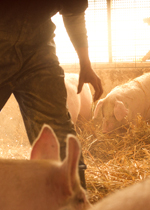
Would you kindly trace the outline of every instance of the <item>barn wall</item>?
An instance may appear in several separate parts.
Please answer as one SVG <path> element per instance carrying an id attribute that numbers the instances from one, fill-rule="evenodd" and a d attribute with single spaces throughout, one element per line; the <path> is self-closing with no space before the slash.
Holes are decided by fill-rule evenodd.
<path id="1" fill-rule="evenodd" d="M 107 63 L 109 64 L 92 64 L 92 66 L 95 71 L 100 77 L 101 79 L 104 92 L 103 93 L 102 98 L 106 96 L 106 94 L 110 92 L 112 88 L 113 88 L 118 85 L 122 84 L 143 74 L 143 73 L 150 72 L 150 64 L 148 63 L 141 63 L 137 64 L 133 63 L 120 63 L 116 64 L 116 63 L 111 64 Z M 67 72 L 78 73 L 79 71 L 79 65 L 76 64 L 75 66 L 67 65 L 62 65 L 66 73 Z"/>

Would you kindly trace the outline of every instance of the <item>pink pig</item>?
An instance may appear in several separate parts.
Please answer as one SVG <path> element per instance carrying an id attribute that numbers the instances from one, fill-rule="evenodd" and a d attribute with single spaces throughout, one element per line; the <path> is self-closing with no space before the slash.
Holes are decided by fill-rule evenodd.
<path id="1" fill-rule="evenodd" d="M 80 94 L 77 94 L 78 78 L 79 78 L 78 74 L 69 73 L 65 73 L 65 83 L 67 91 L 67 105 L 73 122 L 76 123 L 77 120 L 80 114 L 84 119 L 88 120 L 91 118 L 92 100 L 92 95 L 88 84 L 84 84 L 83 88 Z"/>
<path id="2" fill-rule="evenodd" d="M 150 179 L 148 179 L 144 181 L 143 182 L 134 184 L 122 190 L 117 191 L 117 192 L 110 195 L 105 198 L 93 206 L 90 210 L 149 210 L 150 208 Z"/>
<path id="3" fill-rule="evenodd" d="M 111 92 L 104 98 L 100 100 L 95 108 L 94 115 L 94 119 L 98 117 L 99 114 L 101 114 L 103 119 L 102 129 L 103 133 L 111 131 L 116 128 L 119 127 L 124 124 L 127 123 L 127 119 L 130 122 L 135 120 L 137 116 L 137 114 L 140 114 L 144 120 L 150 119 L 150 73 L 147 73 L 143 75 L 139 77 L 138 77 L 131 81 L 122 85 L 118 86 L 111 90 Z"/>
<path id="4" fill-rule="evenodd" d="M 78 173 L 78 162 L 80 154 L 80 150 L 79 142 L 76 137 L 72 135 L 68 135 L 67 140 L 67 155 L 63 162 L 60 161 L 59 148 L 58 141 L 54 133 L 51 128 L 45 125 L 42 130 L 34 144 L 31 153 L 31 160 L 0 160 L 0 209 L 3 210 L 80 210 L 86 210 L 90 205 L 86 197 L 84 189 L 80 185 Z"/>

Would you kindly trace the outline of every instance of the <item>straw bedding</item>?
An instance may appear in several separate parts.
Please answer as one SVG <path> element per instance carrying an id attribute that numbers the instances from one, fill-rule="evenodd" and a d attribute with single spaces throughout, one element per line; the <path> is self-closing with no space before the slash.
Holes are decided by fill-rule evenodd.
<path id="1" fill-rule="evenodd" d="M 91 203 L 95 202 L 118 189 L 123 188 L 136 182 L 140 181 L 144 179 L 150 175 L 150 126 L 148 122 L 144 122 L 140 116 L 138 116 L 136 122 L 136 126 L 129 122 L 128 125 L 123 126 L 124 132 L 120 132 L 120 128 L 114 131 L 104 135 L 101 131 L 101 125 L 96 124 L 93 122 L 80 121 L 77 128 L 78 136 L 79 140 L 81 141 L 84 158 L 88 168 L 86 172 L 87 189 Z"/>

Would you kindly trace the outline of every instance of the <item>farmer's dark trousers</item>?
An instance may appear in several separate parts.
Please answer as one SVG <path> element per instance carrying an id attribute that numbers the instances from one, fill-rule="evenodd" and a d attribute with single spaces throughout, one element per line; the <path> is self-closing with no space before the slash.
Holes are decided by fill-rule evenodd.
<path id="1" fill-rule="evenodd" d="M 47 45 L 40 45 L 34 49 L 34 47 L 29 46 L 25 44 L 25 40 L 20 36 L 20 40 L 15 41 L 8 32 L 4 37 L 0 32 L 0 110 L 1 110 L 9 98 L 12 93 L 18 102 L 23 119 L 30 143 L 32 144 L 38 135 L 43 124 L 47 124 L 51 126 L 56 134 L 60 143 L 61 152 L 60 150 L 61 158 L 63 159 L 65 158 L 66 146 L 66 141 L 65 143 L 66 135 L 69 133 L 76 135 L 74 128 L 74 126 L 71 121 L 70 116 L 66 107 L 66 99 L 67 95 L 65 86 L 64 81 L 64 73 L 63 69 L 59 65 L 58 60 L 55 54 L 55 48 L 51 46 Z M 82 184 L 85 188 L 84 172 L 81 168 L 80 174 Z M 79 165 L 84 165 L 82 157 Z"/>

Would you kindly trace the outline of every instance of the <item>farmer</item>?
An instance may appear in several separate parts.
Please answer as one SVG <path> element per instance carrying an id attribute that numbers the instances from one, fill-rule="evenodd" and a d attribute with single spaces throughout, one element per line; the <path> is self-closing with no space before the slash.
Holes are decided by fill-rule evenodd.
<path id="1" fill-rule="evenodd" d="M 91 83 L 95 90 L 94 101 L 98 99 L 102 93 L 101 81 L 92 69 L 88 54 L 88 47 L 86 30 L 85 25 L 84 12 L 88 5 L 86 0 L 12 0 L 1 0 L 0 13 L 0 109 L 2 109 L 12 93 L 13 93 L 19 105 L 30 143 L 32 144 L 39 132 L 43 124 L 49 124 L 53 129 L 57 136 L 60 143 L 61 153 L 61 158 L 64 159 L 66 146 L 65 139 L 68 133 L 76 134 L 72 123 L 70 119 L 70 115 L 66 107 L 66 91 L 64 81 L 64 72 L 60 65 L 55 51 L 54 34 L 55 26 L 50 18 L 58 12 L 62 15 L 65 26 L 72 43 L 78 55 L 80 64 L 79 83 L 77 92 L 80 93 L 84 83 Z M 83 186 L 85 186 L 83 169 L 79 172 L 81 180 Z M 79 169 L 85 166 L 81 159 Z"/>

